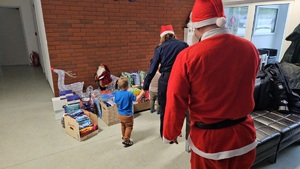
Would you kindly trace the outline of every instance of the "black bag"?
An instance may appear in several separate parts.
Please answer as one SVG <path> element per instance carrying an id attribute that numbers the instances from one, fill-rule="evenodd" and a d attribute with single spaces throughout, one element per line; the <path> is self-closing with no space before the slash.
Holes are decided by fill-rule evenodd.
<path id="1" fill-rule="evenodd" d="M 284 75 L 287 82 L 291 90 L 299 95 L 300 95 L 300 65 L 294 64 L 292 63 L 282 62 L 279 64 L 280 68 L 280 69 Z"/>
<path id="2" fill-rule="evenodd" d="M 294 64 L 290 63 L 283 62 L 279 64 L 278 63 L 279 69 L 284 77 L 284 78 L 286 82 L 287 98 L 288 96 L 289 108 L 291 113 L 295 113 L 300 114 L 300 98 L 299 93 L 300 83 L 299 85 L 300 79 L 299 80 L 300 74 L 300 67 Z"/>
<path id="3" fill-rule="evenodd" d="M 289 84 L 281 69 L 281 64 L 276 63 L 274 64 L 270 64 L 265 66 L 263 70 L 260 71 L 257 77 L 261 79 L 260 85 L 255 88 L 256 97 L 255 98 L 255 110 L 276 110 L 282 113 L 300 113 L 300 96 L 292 91 L 289 86 Z"/>
<path id="4" fill-rule="evenodd" d="M 255 87 L 255 91 L 253 92 L 257 93 L 255 99 L 255 109 L 253 110 L 276 110 L 283 113 L 289 113 L 288 102 L 288 100 L 286 92 L 286 82 L 283 75 L 281 73 L 279 69 L 279 67 L 277 63 L 273 63 L 275 64 L 269 64 L 264 67 L 264 69 L 259 71 L 257 78 L 261 78 L 261 83 L 257 86 Z"/>

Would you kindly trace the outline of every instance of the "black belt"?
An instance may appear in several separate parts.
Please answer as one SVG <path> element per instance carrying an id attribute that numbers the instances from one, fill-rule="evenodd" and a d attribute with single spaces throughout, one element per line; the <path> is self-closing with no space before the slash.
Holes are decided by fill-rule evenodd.
<path id="1" fill-rule="evenodd" d="M 238 124 L 246 120 L 248 116 L 247 116 L 234 120 L 227 119 L 223 121 L 211 124 L 205 124 L 201 122 L 195 122 L 195 126 L 202 129 L 219 129 L 224 128 Z"/>
<path id="2" fill-rule="evenodd" d="M 170 72 L 162 72 L 161 75 L 162 76 L 170 75 Z"/>

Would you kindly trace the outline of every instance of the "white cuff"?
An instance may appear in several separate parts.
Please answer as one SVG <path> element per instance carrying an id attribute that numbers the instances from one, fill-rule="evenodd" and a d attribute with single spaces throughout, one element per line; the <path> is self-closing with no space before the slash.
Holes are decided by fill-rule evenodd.
<path id="1" fill-rule="evenodd" d="M 173 140 L 167 140 L 164 136 L 163 139 L 163 143 L 170 144 L 170 142 Z"/>

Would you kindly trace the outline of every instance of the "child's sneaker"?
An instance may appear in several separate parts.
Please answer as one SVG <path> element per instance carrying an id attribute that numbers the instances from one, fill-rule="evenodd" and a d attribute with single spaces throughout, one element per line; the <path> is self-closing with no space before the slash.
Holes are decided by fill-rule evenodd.
<path id="1" fill-rule="evenodd" d="M 130 140 L 124 142 L 124 147 L 128 147 L 133 145 L 133 142 Z M 122 141 L 122 143 L 123 143 L 123 142 Z"/>

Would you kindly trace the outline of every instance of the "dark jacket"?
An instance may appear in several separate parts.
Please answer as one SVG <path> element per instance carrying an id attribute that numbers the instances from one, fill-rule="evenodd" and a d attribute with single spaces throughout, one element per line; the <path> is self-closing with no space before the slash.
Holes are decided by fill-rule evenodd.
<path id="1" fill-rule="evenodd" d="M 282 58 L 281 62 L 295 63 L 300 64 L 300 23 L 294 30 L 286 39 L 287 41 L 291 41 L 292 42 L 290 46 L 288 48 L 284 54 L 283 58 Z"/>
<path id="2" fill-rule="evenodd" d="M 153 77 L 154 77 L 158 68 L 159 64 L 161 64 L 160 68 L 160 72 L 162 73 L 171 71 L 173 64 L 177 56 L 181 51 L 187 47 L 188 47 L 188 44 L 182 41 L 175 39 L 171 39 L 169 40 L 164 42 L 160 45 L 156 47 L 153 58 L 150 64 L 150 68 L 145 78 L 143 88 L 145 90 L 149 90 L 149 86 Z"/>

